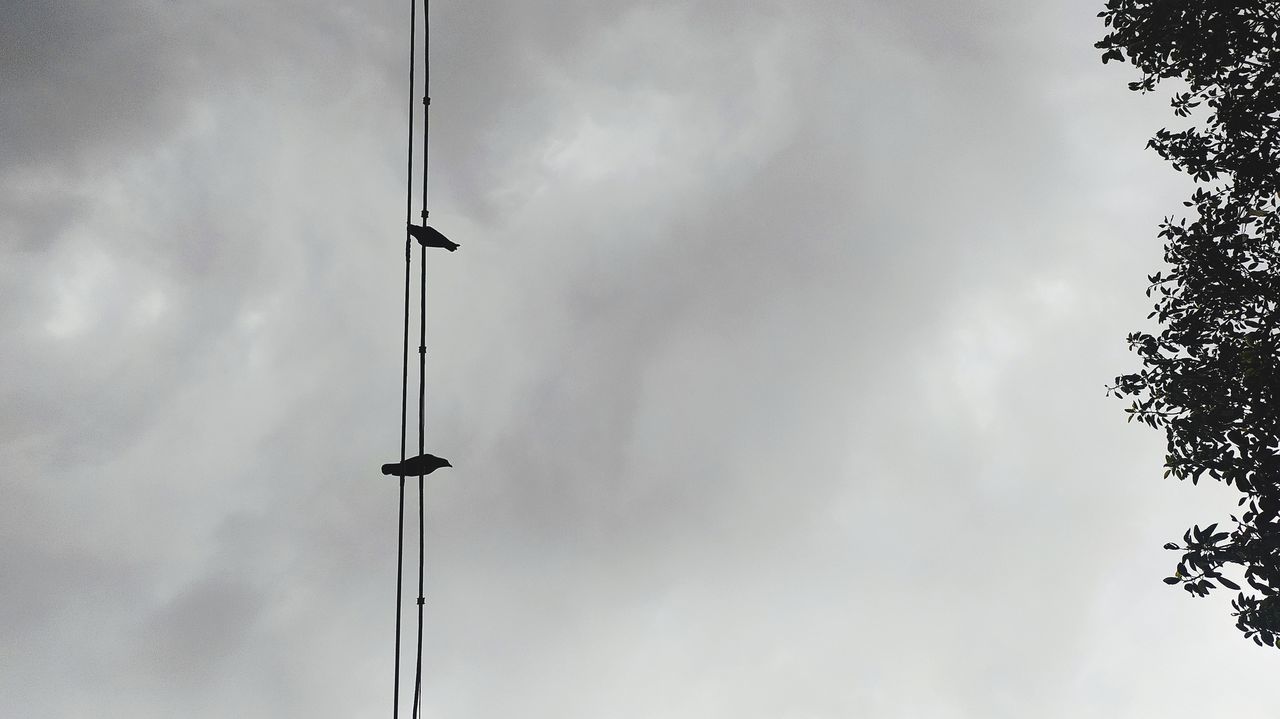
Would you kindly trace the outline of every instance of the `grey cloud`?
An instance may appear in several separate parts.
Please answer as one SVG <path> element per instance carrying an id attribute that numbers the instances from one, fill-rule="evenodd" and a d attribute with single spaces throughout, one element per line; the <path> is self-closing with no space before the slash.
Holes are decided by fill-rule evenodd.
<path id="1" fill-rule="evenodd" d="M 463 250 L 431 257 L 428 448 L 457 466 L 432 477 L 427 502 L 426 713 L 541 716 L 1191 716 L 1219 698 L 1180 691 L 1184 659 L 1210 683 L 1264 683 L 1265 661 L 1234 636 L 1221 611 L 1162 592 L 1160 541 L 1204 511 L 1206 501 L 1155 482 L 1159 438 L 1127 430 L 1101 386 L 1128 363 L 1121 337 L 1146 310 L 1134 279 L 1159 258 L 1150 227 L 1183 187 L 1139 148 L 1165 112 L 1126 95 L 1122 78 L 1093 58 L 1091 16 L 1074 6 L 928 3 L 480 3 L 433 8 L 432 216 Z M 384 715 L 389 707 L 396 484 L 375 472 L 397 450 L 406 7 L 224 4 L 24 7 L 5 32 L 4 170 L 0 321 L 11 340 L 0 360 L 0 536 L 5 542 L 0 618 L 0 691 L 22 715 Z"/>

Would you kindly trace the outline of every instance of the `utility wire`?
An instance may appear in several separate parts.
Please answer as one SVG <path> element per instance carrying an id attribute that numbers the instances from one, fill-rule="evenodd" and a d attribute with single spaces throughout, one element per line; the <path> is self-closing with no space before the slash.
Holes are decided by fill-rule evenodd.
<path id="1" fill-rule="evenodd" d="M 417 603 L 417 653 L 415 669 L 415 683 L 412 718 L 417 719 L 420 715 L 420 707 L 422 676 L 422 654 L 424 591 L 424 550 L 425 546 L 424 533 L 424 475 L 418 476 L 419 520 L 418 592 Z M 419 367 L 420 371 L 419 386 L 419 430 L 418 435 L 419 455 L 425 454 L 425 323 L 426 301 L 426 249 L 423 245 L 421 267 L 421 284 Z"/>
<path id="2" fill-rule="evenodd" d="M 400 461 L 403 466 L 406 456 L 407 422 L 407 393 L 411 271 L 411 255 L 412 239 L 408 229 L 412 216 L 412 200 L 415 71 L 416 57 L 416 0 L 410 0 L 411 12 L 410 32 L 408 126 L 406 210 L 405 263 L 405 290 L 402 359 L 402 392 L 400 446 Z M 399 480 L 397 562 L 394 675 L 393 700 L 393 719 L 397 719 L 400 695 L 400 678 L 404 517 L 405 478 L 401 476 Z"/>
<path id="3" fill-rule="evenodd" d="M 424 475 L 418 475 L 419 512 L 419 543 L 417 617 L 417 648 L 413 710 L 413 719 L 419 719 L 421 710 L 422 677 L 423 661 L 422 657 L 424 594 L 425 511 L 424 490 Z M 429 58 L 429 0 L 423 0 L 424 49 L 423 132 L 422 154 L 421 213 L 424 228 L 429 217 L 427 185 L 428 171 L 430 81 Z M 425 454 L 425 386 L 427 286 L 426 281 L 427 247 L 424 243 L 422 247 L 420 270 L 420 286 L 419 403 L 418 450 L 419 456 Z"/>

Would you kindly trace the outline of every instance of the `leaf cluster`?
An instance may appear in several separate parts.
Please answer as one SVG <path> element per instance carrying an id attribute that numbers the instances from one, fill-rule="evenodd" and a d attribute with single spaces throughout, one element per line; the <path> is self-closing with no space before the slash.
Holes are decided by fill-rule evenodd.
<path id="1" fill-rule="evenodd" d="M 1166 432 L 1165 475 L 1197 483 L 1204 475 L 1238 489 L 1240 512 L 1227 531 L 1195 527 L 1165 548 L 1184 552 L 1174 575 L 1164 581 L 1202 597 L 1218 586 L 1238 592 L 1241 586 L 1221 575 L 1225 565 L 1239 566 L 1253 594 L 1239 593 L 1233 604 L 1238 627 L 1256 643 L 1280 647 L 1280 408 L 1280 152 L 1280 1 L 1108 0 L 1101 14 L 1108 34 L 1096 44 L 1104 61 L 1127 61 L 1140 71 L 1140 79 L 1129 84 L 1131 90 L 1150 93 L 1164 80 L 1178 80 L 1171 104 L 1175 115 L 1189 120 L 1191 126 L 1175 131 L 1160 129 L 1147 145 L 1198 183 L 1181 217 L 1166 217 L 1159 227 L 1167 268 L 1146 278 L 1159 335 L 1134 331 L 1127 340 L 1142 362 L 1140 371 L 1117 377 L 1109 392 L 1129 401 L 1129 418 Z"/>

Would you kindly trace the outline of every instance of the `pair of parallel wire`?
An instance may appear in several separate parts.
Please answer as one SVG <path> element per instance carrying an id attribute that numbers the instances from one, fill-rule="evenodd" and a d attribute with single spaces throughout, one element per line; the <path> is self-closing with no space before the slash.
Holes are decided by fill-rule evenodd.
<path id="1" fill-rule="evenodd" d="M 404 464 L 406 455 L 411 276 L 413 180 L 415 65 L 417 59 L 416 44 L 416 0 L 411 0 L 410 41 L 406 210 L 405 281 L 400 452 L 400 463 Z M 419 523 L 417 621 L 417 638 L 412 718 L 420 718 L 422 683 L 422 657 L 424 586 L 424 476 L 418 475 Z M 395 640 L 393 719 L 398 719 L 400 695 L 401 626 L 403 571 L 405 476 L 400 476 L 399 483 L 398 539 L 397 562 Z M 424 228 L 428 217 L 428 137 L 430 93 L 428 0 L 423 0 L 424 49 L 423 130 L 422 156 L 421 215 Z M 425 414 L 426 244 L 422 248 L 420 275 L 418 434 L 418 455 L 425 454 Z"/>

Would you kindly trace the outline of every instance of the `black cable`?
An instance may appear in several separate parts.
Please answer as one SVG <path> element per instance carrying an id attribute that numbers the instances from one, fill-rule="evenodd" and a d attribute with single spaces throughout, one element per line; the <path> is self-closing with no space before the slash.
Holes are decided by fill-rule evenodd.
<path id="1" fill-rule="evenodd" d="M 419 474 L 419 555 L 417 611 L 417 648 L 413 712 L 412 719 L 419 719 L 421 710 L 423 617 L 424 603 L 424 571 L 425 525 L 424 476 Z M 429 67 L 429 11 L 428 0 L 423 0 L 424 46 L 424 65 L 422 169 L 422 207 L 421 214 L 424 228 L 429 215 L 427 189 L 429 133 L 430 74 Z M 426 321 L 427 301 L 426 266 L 427 248 L 425 243 L 422 247 L 420 274 L 420 290 L 419 399 L 419 425 L 418 429 L 419 455 L 425 454 L 425 393 Z"/>
<path id="2" fill-rule="evenodd" d="M 424 550 L 425 546 L 424 533 L 424 475 L 419 475 L 418 480 L 419 508 L 419 548 L 418 571 L 417 624 L 417 649 L 413 711 L 411 716 L 417 719 L 420 715 L 420 708 L 422 673 L 422 653 L 424 590 Z M 425 244 L 422 248 L 422 260 L 420 264 L 421 288 L 419 366 L 420 371 L 419 394 L 419 425 L 418 429 L 419 455 L 425 454 L 425 333 L 426 299 L 426 249 Z"/>
<path id="3" fill-rule="evenodd" d="M 423 119 L 423 132 L 424 138 L 422 150 L 422 187 L 421 191 L 422 205 L 422 217 L 424 226 L 429 215 L 428 206 L 428 160 L 429 144 L 427 140 L 429 133 L 430 82 L 429 54 L 430 50 L 429 15 L 429 0 L 423 0 L 424 16 L 424 79 L 423 102 L 424 106 Z"/>
<path id="4" fill-rule="evenodd" d="M 406 457 L 407 423 L 407 392 L 411 273 L 411 238 L 408 229 L 412 214 L 412 199 L 414 104 L 416 49 L 416 0 L 410 0 L 411 7 L 409 81 L 406 213 L 405 274 L 405 291 L 402 360 L 402 391 L 400 449 L 400 459 L 402 466 Z M 404 514 L 405 477 L 401 476 L 399 482 L 397 562 L 393 713 L 393 719 L 398 719 L 398 709 L 400 693 L 400 675 Z"/>

